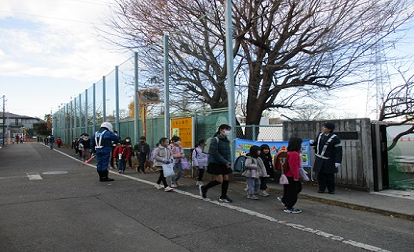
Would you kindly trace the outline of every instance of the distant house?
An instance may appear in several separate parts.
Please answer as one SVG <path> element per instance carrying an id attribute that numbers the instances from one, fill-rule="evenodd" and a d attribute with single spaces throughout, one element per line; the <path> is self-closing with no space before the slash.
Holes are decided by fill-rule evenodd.
<path id="1" fill-rule="evenodd" d="M 5 132 L 5 138 L 9 137 L 13 138 L 17 135 L 20 135 L 27 134 L 27 136 L 31 138 L 34 134 L 33 128 L 33 124 L 38 123 L 43 120 L 38 118 L 15 114 L 6 112 L 3 117 L 3 112 L 0 112 L 0 128 L 1 136 L 3 136 L 3 118 L 5 122 L 4 126 Z"/>

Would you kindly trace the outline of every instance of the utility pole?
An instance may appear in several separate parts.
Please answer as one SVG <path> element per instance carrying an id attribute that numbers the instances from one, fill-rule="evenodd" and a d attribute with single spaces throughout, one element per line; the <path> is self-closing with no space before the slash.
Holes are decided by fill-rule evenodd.
<path id="1" fill-rule="evenodd" d="M 2 138 L 3 140 L 2 144 L 4 148 L 5 144 L 5 101 L 6 103 L 5 95 L 2 96 L 3 102 L 3 113 L 2 118 L 3 122 L 2 127 Z"/>

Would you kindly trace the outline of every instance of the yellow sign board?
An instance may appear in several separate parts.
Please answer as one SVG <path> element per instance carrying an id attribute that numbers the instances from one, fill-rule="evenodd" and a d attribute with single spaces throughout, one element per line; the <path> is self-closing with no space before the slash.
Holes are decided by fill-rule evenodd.
<path id="1" fill-rule="evenodd" d="M 171 136 L 177 136 L 181 138 L 181 144 L 183 148 L 191 148 L 194 146 L 193 139 L 193 118 L 191 117 L 186 117 L 184 118 L 179 118 L 171 119 Z"/>

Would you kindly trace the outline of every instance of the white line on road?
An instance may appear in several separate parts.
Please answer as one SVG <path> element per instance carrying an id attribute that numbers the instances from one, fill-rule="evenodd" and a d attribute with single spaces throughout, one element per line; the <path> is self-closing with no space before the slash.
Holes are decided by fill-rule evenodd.
<path id="1" fill-rule="evenodd" d="M 31 173 L 27 173 L 27 178 L 28 176 L 29 180 L 41 180 L 43 179 L 38 173 L 34 172 L 29 172 Z"/>
<path id="2" fill-rule="evenodd" d="M 192 197 L 198 199 L 202 199 L 207 202 L 214 204 L 253 216 L 266 220 L 290 227 L 301 231 L 310 233 L 326 238 L 356 247 L 370 251 L 390 252 L 389 251 L 378 247 L 363 243 L 351 240 L 348 240 L 343 237 L 328 233 L 317 229 L 309 228 L 299 224 L 296 224 L 278 220 L 270 216 L 256 212 L 251 210 L 236 206 L 226 203 L 221 203 L 217 201 L 213 201 L 209 199 L 204 199 L 199 195 L 198 195 L 177 189 L 175 188 L 173 192 Z M 150 185 L 155 186 L 155 183 L 127 175 L 123 174 L 119 174 L 115 172 L 111 173 L 128 178 L 137 181 Z"/>
<path id="3" fill-rule="evenodd" d="M 207 202 L 243 213 L 259 218 L 272 222 L 283 225 L 305 232 L 311 233 L 318 236 L 326 238 L 346 244 L 355 247 L 367 250 L 368 251 L 389 252 L 389 251 L 378 247 L 363 243 L 347 239 L 343 237 L 328 233 L 317 229 L 306 227 L 302 225 L 279 220 L 267 215 L 263 214 L 247 209 L 226 203 L 221 203 L 217 201 L 213 201 L 209 199 L 205 199 L 203 200 Z M 145 180 L 131 176 L 110 171 L 111 173 L 143 183 L 150 185 L 155 186 L 156 183 Z M 192 197 L 198 199 L 203 199 L 202 196 L 191 193 L 177 189 L 175 188 L 173 192 Z M 57 150 L 55 150 L 62 154 L 79 162 L 81 161 L 67 154 Z M 95 168 L 92 164 L 86 164 L 89 166 Z"/>

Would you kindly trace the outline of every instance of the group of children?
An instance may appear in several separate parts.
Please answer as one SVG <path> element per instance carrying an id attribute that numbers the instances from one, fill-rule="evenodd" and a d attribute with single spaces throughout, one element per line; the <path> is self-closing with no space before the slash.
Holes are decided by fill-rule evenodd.
<path id="1" fill-rule="evenodd" d="M 246 177 L 247 190 L 247 198 L 255 200 L 259 199 L 254 193 L 258 193 L 263 196 L 268 196 L 266 189 L 266 180 L 269 176 L 270 172 L 274 172 L 273 165 L 273 161 L 270 152 L 269 146 L 265 145 L 260 146 L 252 145 L 245 161 L 245 169 L 242 175 Z M 287 149 L 287 161 L 288 165 L 284 168 L 282 165 L 283 173 L 287 178 L 289 183 L 283 185 L 284 191 L 282 198 L 278 197 L 278 199 L 285 207 L 283 212 L 290 213 L 298 213 L 303 212 L 299 209 L 294 208 L 298 198 L 298 195 L 302 189 L 299 170 L 301 167 L 301 159 L 300 154 L 302 146 L 302 138 L 292 137 L 289 141 Z"/>
<path id="2" fill-rule="evenodd" d="M 181 139 L 175 135 L 171 140 L 171 144 L 169 139 L 164 137 L 160 139 L 157 147 L 153 150 L 152 158 L 154 163 L 153 165 L 160 173 L 155 187 L 158 189 L 163 189 L 168 192 L 173 190 L 173 188 L 177 188 L 179 185 L 178 181 L 179 181 L 183 173 L 183 162 L 186 161 L 185 158 L 184 150 L 181 144 Z M 174 168 L 174 173 L 171 177 L 171 186 L 169 186 L 166 180 L 163 170 L 163 165 L 167 164 L 172 164 Z M 163 183 L 163 185 L 160 184 Z"/>
<path id="3" fill-rule="evenodd" d="M 89 134 L 85 133 L 82 133 L 79 138 L 75 138 L 72 142 L 71 150 L 72 149 L 76 150 L 75 151 L 75 154 L 79 155 L 79 158 L 83 161 L 84 161 L 88 160 L 91 156 L 90 145 L 90 141 Z"/>
<path id="4" fill-rule="evenodd" d="M 164 137 L 160 139 L 158 145 L 154 150 L 152 154 L 153 167 L 159 172 L 159 176 L 155 186 L 158 189 L 163 189 L 168 193 L 179 186 L 179 181 L 183 173 L 182 162 L 185 157 L 180 137 L 175 136 L 170 140 Z M 264 197 L 270 196 L 267 192 L 267 179 L 274 178 L 274 170 L 273 159 L 268 145 L 264 144 L 261 146 L 252 145 L 245 161 L 245 169 L 242 174 L 246 179 L 247 189 L 247 199 L 258 200 L 257 194 Z M 302 188 L 299 178 L 300 178 L 299 169 L 301 165 L 300 153 L 301 149 L 302 139 L 298 138 L 291 138 L 287 147 L 288 155 L 287 161 L 289 169 L 283 171 L 290 183 L 284 186 L 284 193 L 282 197 L 278 198 L 285 207 L 284 211 L 287 213 L 300 213 L 301 210 L 294 208 L 300 192 Z M 205 140 L 203 139 L 198 141 L 196 147 L 192 151 L 191 156 L 193 166 L 198 170 L 198 173 L 196 185 L 203 186 L 203 177 L 208 165 L 208 154 L 204 153 Z M 126 162 L 131 156 L 133 152 L 131 145 L 126 142 L 121 140 L 119 145 L 114 149 L 113 154 L 114 158 L 117 158 L 117 164 L 119 173 L 124 173 L 126 166 Z M 167 184 L 166 176 L 164 176 L 163 167 L 166 164 L 173 164 L 175 173 L 171 176 L 171 186 Z M 143 146 L 138 149 L 146 154 L 144 150 Z M 140 144 L 144 144 L 145 139 L 139 139 L 142 140 Z M 149 150 L 149 145 L 144 148 Z"/>
<path id="5" fill-rule="evenodd" d="M 127 162 L 131 170 L 132 168 L 132 156 L 136 156 L 139 163 L 139 166 L 135 169 L 139 172 L 145 174 L 145 167 L 147 159 L 150 152 L 150 147 L 146 142 L 146 138 L 143 136 L 139 138 L 139 142 L 132 147 L 131 138 L 126 136 L 125 140 L 120 140 L 119 143 L 113 150 L 112 156 L 115 161 L 116 158 L 116 162 L 117 168 L 119 173 L 125 173 Z"/>

